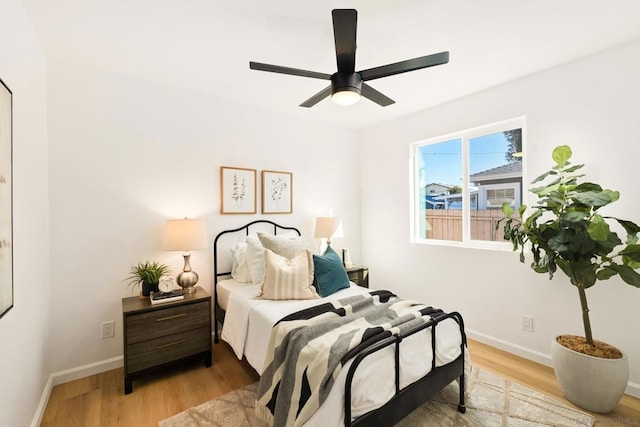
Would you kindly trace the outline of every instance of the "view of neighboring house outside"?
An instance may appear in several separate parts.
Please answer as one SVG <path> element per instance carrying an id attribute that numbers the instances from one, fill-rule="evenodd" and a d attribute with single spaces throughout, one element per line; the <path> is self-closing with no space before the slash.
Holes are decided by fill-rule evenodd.
<path id="1" fill-rule="evenodd" d="M 478 209 L 501 209 L 503 203 L 508 203 L 513 207 L 519 207 L 521 203 L 522 185 L 522 162 L 514 162 L 470 175 L 470 179 L 477 187 L 479 198 Z"/>
<path id="2" fill-rule="evenodd" d="M 495 225 L 503 218 L 501 207 L 504 202 L 508 203 L 517 210 L 522 202 L 523 187 L 522 148 L 522 128 L 513 126 L 525 120 L 514 120 L 485 127 L 462 132 L 454 138 L 448 137 L 415 144 L 416 181 L 419 185 L 417 195 L 420 205 L 415 207 L 417 222 L 414 229 L 418 239 L 466 242 L 477 241 L 492 241 L 503 242 L 502 228 Z M 450 183 L 459 181 L 463 185 L 456 185 Z M 464 155 L 468 161 L 463 162 Z"/>
<path id="3" fill-rule="evenodd" d="M 443 209 L 447 206 L 445 204 L 441 199 L 441 197 L 451 194 L 451 192 L 456 190 L 456 186 L 437 183 L 430 183 L 423 187 L 423 191 L 425 204 L 425 209 Z"/>
<path id="4" fill-rule="evenodd" d="M 469 189 L 470 217 L 470 231 L 472 240 L 483 240 L 502 241 L 504 235 L 501 229 L 496 230 L 496 224 L 503 216 L 501 208 L 504 203 L 508 203 L 516 209 L 521 205 L 522 183 L 522 162 L 514 162 L 469 175 L 470 185 Z M 425 204 L 427 220 L 431 228 L 427 230 L 426 237 L 447 240 L 459 240 L 461 233 L 461 224 L 455 224 L 462 221 L 461 212 L 452 212 L 462 210 L 463 196 L 462 192 L 452 193 L 443 191 L 436 195 L 427 192 L 437 186 L 441 188 L 451 188 L 455 187 L 438 184 L 429 184 L 425 189 Z"/>

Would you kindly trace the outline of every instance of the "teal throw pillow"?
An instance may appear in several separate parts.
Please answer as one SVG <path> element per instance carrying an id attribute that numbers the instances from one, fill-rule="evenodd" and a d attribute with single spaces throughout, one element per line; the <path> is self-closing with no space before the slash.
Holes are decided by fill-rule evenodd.
<path id="1" fill-rule="evenodd" d="M 313 255 L 314 269 L 314 286 L 321 297 L 326 297 L 336 292 L 341 289 L 348 288 L 350 285 L 348 275 L 338 254 L 329 246 L 323 255 Z"/>

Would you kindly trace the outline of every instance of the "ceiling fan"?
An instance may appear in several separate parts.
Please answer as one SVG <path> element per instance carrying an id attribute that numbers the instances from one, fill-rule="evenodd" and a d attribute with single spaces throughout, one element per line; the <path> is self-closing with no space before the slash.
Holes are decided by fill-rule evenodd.
<path id="1" fill-rule="evenodd" d="M 337 64 L 338 71 L 333 74 L 329 74 L 256 62 L 250 61 L 250 69 L 327 80 L 331 80 L 331 85 L 311 97 L 302 103 L 301 107 L 312 107 L 327 96 L 331 96 L 333 101 L 342 105 L 350 105 L 356 103 L 363 96 L 384 107 L 396 102 L 370 86 L 364 82 L 393 75 L 448 63 L 449 59 L 449 52 L 447 51 L 359 71 L 355 71 L 357 13 L 356 9 L 333 9 L 332 13 Z"/>

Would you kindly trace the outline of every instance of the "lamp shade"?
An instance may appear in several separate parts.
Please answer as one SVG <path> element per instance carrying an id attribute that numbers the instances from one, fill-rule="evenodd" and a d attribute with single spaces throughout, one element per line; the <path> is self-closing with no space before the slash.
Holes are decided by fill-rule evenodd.
<path id="1" fill-rule="evenodd" d="M 164 244 L 163 246 L 164 250 L 181 250 L 185 251 L 203 249 L 207 249 L 206 231 L 206 227 L 203 220 L 186 219 L 167 220 L 165 229 Z"/>
<path id="2" fill-rule="evenodd" d="M 318 217 L 316 219 L 314 235 L 315 238 L 330 238 L 334 236 L 340 225 L 340 219 L 336 217 Z"/>

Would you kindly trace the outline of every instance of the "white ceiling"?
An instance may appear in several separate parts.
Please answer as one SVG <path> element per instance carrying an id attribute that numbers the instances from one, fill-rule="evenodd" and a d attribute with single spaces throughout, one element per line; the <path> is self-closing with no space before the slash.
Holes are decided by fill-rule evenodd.
<path id="1" fill-rule="evenodd" d="M 351 129 L 360 129 L 449 101 L 640 37 L 640 0 L 355 0 L 351 1 L 253 0 L 23 0 L 49 57 L 113 70 L 127 75 L 204 93 Z M 326 99 L 310 109 L 298 107 L 300 103 L 325 87 L 327 81 L 249 70 L 249 60 L 333 74 L 336 69 L 331 13 L 332 8 L 354 8 L 358 10 L 356 69 L 360 70 L 446 50 L 450 52 L 449 64 L 371 81 L 370 85 L 396 101 L 392 106 L 381 107 L 366 99 L 353 106 L 339 106 Z"/>

